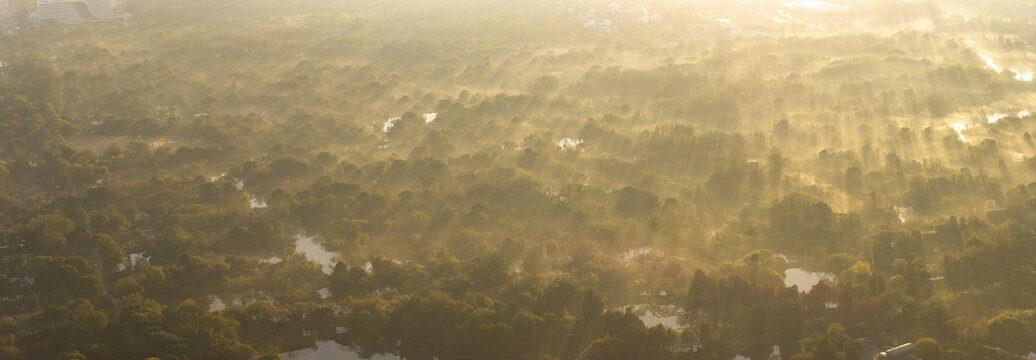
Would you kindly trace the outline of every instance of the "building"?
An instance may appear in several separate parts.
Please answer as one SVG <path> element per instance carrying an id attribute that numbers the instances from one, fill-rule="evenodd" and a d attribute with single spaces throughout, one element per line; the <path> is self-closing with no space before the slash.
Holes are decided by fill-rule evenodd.
<path id="1" fill-rule="evenodd" d="M 116 0 L 37 0 L 35 12 L 30 12 L 30 18 L 33 23 L 38 26 L 63 25 L 116 20 L 127 20 L 131 15 L 116 10 Z"/>
<path id="2" fill-rule="evenodd" d="M 913 343 L 908 343 L 893 347 L 884 347 L 879 345 L 869 338 L 863 338 L 854 340 L 859 344 L 861 352 L 859 360 L 918 360 L 918 358 L 910 353 L 917 347 Z"/>
<path id="3" fill-rule="evenodd" d="M 879 353 L 874 359 L 877 360 L 890 360 L 895 359 L 912 360 L 916 360 L 917 358 L 910 354 L 914 350 L 916 346 L 911 343 L 907 343 L 886 350 Z"/>

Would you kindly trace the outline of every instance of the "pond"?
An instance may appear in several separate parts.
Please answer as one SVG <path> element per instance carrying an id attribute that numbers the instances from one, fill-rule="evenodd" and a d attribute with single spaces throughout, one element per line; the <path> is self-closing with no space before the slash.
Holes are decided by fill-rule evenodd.
<path id="1" fill-rule="evenodd" d="M 281 353 L 281 360 L 358 360 L 363 359 L 354 348 L 341 345 L 333 341 L 318 341 L 313 347 L 309 348 Z M 402 358 L 395 355 L 387 354 L 377 354 L 369 359 L 376 360 L 398 360 Z"/>
<path id="2" fill-rule="evenodd" d="M 768 359 L 777 360 L 781 359 L 780 346 L 774 345 L 771 350 L 771 354 L 768 357 Z M 732 360 L 751 360 L 751 358 L 747 356 L 736 354 Z"/>
<path id="3" fill-rule="evenodd" d="M 582 139 L 564 138 L 559 141 L 558 146 L 563 150 L 569 150 L 576 149 L 578 146 L 583 144 L 584 142 Z"/>
<path id="4" fill-rule="evenodd" d="M 905 223 L 907 220 L 911 212 L 911 208 L 907 207 L 904 207 L 894 206 L 894 210 L 896 211 L 897 215 L 898 218 L 901 223 Z"/>
<path id="5" fill-rule="evenodd" d="M 340 253 L 327 251 L 323 246 L 315 241 L 320 235 L 310 236 L 300 232 L 296 236 L 295 246 L 298 251 L 303 253 L 310 261 L 316 262 L 321 265 L 324 273 L 332 274 L 335 263 L 335 259 L 339 257 Z"/>
<path id="6" fill-rule="evenodd" d="M 998 73 L 1002 73 L 1006 70 L 1013 74 L 1016 81 L 1032 82 L 1034 77 L 1034 71 L 1025 71 L 1014 68 L 1006 68 L 1002 66 L 997 65 L 996 63 L 989 55 L 979 54 L 979 56 L 986 63 L 986 67 Z"/>
<path id="7" fill-rule="evenodd" d="M 321 299 L 328 299 L 331 297 L 331 293 L 329 288 L 321 288 L 315 291 L 318 295 L 319 295 Z"/>
<path id="8" fill-rule="evenodd" d="M 249 201 L 250 208 L 253 209 L 262 208 L 266 208 L 267 206 L 266 202 L 258 199 L 254 197 L 251 197 Z"/>
<path id="9" fill-rule="evenodd" d="M 209 307 L 209 311 L 213 312 L 225 310 L 230 305 L 243 305 L 247 306 L 252 304 L 261 299 L 265 299 L 271 303 L 276 304 L 277 302 L 273 297 L 265 295 L 260 291 L 259 294 L 254 296 L 250 296 L 246 295 L 242 296 L 225 296 L 222 298 L 215 295 L 209 295 L 208 298 L 212 300 L 212 302 Z M 224 298 L 228 299 L 232 299 L 229 303 L 223 300 Z"/>
<path id="10" fill-rule="evenodd" d="M 681 329 L 682 327 L 679 322 L 680 311 L 674 306 L 670 305 L 663 306 L 647 304 L 632 304 L 617 307 L 612 310 L 623 311 L 628 309 L 642 321 L 646 327 L 653 327 L 660 324 L 671 329 Z"/>
<path id="11" fill-rule="evenodd" d="M 401 120 L 401 118 L 399 117 L 391 117 L 393 118 L 388 118 L 384 123 L 382 127 L 383 133 L 388 133 L 391 128 L 395 125 L 395 122 Z"/>
<path id="12" fill-rule="evenodd" d="M 987 116 L 987 123 L 994 124 L 1003 119 L 1011 116 L 1015 116 L 1019 118 L 1023 118 L 1031 115 L 1031 111 L 1023 110 L 1014 114 L 1006 113 L 995 113 Z"/>
<path id="13" fill-rule="evenodd" d="M 822 280 L 834 281 L 835 276 L 829 273 L 815 272 L 808 271 L 798 268 L 792 268 L 785 270 L 785 286 L 790 287 L 794 285 L 798 286 L 799 291 L 807 292 Z"/>
<path id="14" fill-rule="evenodd" d="M 959 140 L 966 143 L 968 138 L 961 132 L 968 129 L 968 126 L 962 122 L 957 122 L 948 125 L 948 127 L 954 130 L 957 135 Z"/>

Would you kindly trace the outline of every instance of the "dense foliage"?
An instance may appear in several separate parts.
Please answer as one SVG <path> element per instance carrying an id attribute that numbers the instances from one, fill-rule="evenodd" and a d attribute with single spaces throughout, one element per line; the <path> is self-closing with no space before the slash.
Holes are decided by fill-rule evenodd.
<path id="1" fill-rule="evenodd" d="M 408 359 L 690 359 L 771 358 L 774 346 L 788 359 L 857 359 L 862 351 L 853 339 L 867 337 L 886 344 L 913 342 L 924 359 L 1017 359 L 1036 350 L 1036 128 L 1035 83 L 986 66 L 987 53 L 1023 68 L 1036 52 L 1036 22 L 1009 18 L 1033 9 L 1029 1 L 1007 1 L 977 17 L 961 17 L 950 2 L 884 2 L 828 13 L 807 11 L 790 23 L 766 20 L 770 9 L 732 21 L 715 21 L 736 4 L 658 6 L 660 10 L 588 1 L 205 1 L 169 0 L 127 22 L 39 28 L 0 41 L 0 359 L 272 359 L 327 339 L 352 346 L 364 356 L 387 352 Z M 829 274 L 808 290 L 786 285 L 789 268 Z M 644 325 L 640 304 L 677 315 L 678 325 Z"/>

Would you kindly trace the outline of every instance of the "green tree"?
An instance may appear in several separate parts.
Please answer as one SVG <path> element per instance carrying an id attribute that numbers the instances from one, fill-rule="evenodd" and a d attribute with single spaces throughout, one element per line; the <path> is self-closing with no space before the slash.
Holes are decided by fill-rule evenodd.
<path id="1" fill-rule="evenodd" d="M 944 351 L 940 343 L 930 338 L 920 338 L 915 343 L 916 347 L 914 354 L 921 359 L 928 360 L 942 360 Z"/>
<path id="2" fill-rule="evenodd" d="M 802 352 L 792 357 L 793 360 L 851 360 L 858 359 L 861 352 L 857 343 L 846 335 L 844 329 L 840 324 L 832 323 L 824 332 L 814 334 L 806 338 L 801 341 Z"/>
<path id="3" fill-rule="evenodd" d="M 768 210 L 769 220 L 778 244 L 782 244 L 797 249 L 805 249 L 818 246 L 825 247 L 833 245 L 834 227 L 834 215 L 829 205 L 812 197 L 798 193 L 792 193 L 783 197 L 772 205 Z"/>
<path id="4" fill-rule="evenodd" d="M 1036 339 L 1036 310 L 1013 310 L 1004 312 L 989 320 L 987 324 L 988 330 L 988 339 L 990 343 L 1016 353 L 1020 353 L 1030 351 L 1036 349 L 1036 343 L 1032 340 Z"/>
<path id="5" fill-rule="evenodd" d="M 122 278 L 117 281 L 113 287 L 113 291 L 117 297 L 122 297 L 127 296 L 135 294 L 143 295 L 145 293 L 144 289 L 135 279 L 131 278 Z"/>
<path id="6" fill-rule="evenodd" d="M 659 199 L 655 194 L 629 186 L 627 186 L 620 190 L 617 196 L 615 207 L 618 212 L 626 216 L 646 216 L 652 214 L 659 204 Z"/>
<path id="7" fill-rule="evenodd" d="M 114 239 L 106 234 L 98 234 L 96 239 L 97 243 L 98 251 L 105 266 L 106 270 L 114 269 L 119 264 L 123 262 L 126 257 L 125 253 L 119 245 L 115 243 Z"/>
<path id="8" fill-rule="evenodd" d="M 103 288 L 100 280 L 95 275 L 86 275 L 88 276 L 83 276 L 78 279 L 76 285 L 76 295 L 80 297 L 90 299 L 100 297 L 103 293 Z"/>

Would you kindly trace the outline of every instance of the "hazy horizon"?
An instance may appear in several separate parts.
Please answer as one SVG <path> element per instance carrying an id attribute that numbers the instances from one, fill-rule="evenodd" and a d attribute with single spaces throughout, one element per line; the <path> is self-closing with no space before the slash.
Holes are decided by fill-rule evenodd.
<path id="1" fill-rule="evenodd" d="M 0 359 L 252 359 L 821 360 L 922 359 L 927 360 L 1036 359 L 1036 145 L 1036 2 L 1028 0 L 719 1 L 473 0 L 5 0 L 0 9 Z"/>

